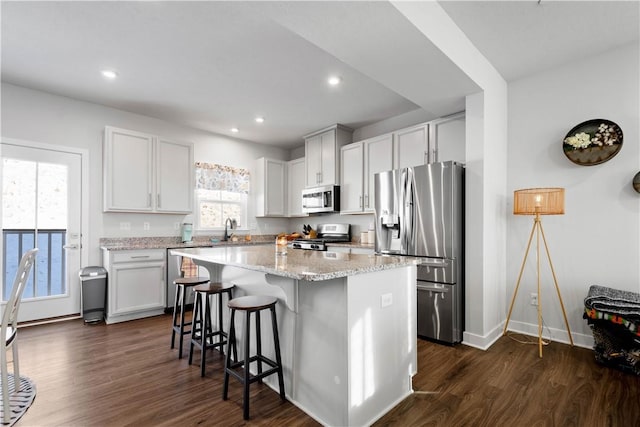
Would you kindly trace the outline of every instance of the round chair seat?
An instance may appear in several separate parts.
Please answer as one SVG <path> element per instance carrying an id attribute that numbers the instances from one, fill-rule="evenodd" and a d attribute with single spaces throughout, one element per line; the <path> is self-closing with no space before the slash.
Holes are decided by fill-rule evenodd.
<path id="1" fill-rule="evenodd" d="M 204 277 L 187 277 L 185 278 L 178 278 L 174 280 L 174 284 L 177 285 L 190 286 L 194 286 L 202 284 L 209 282 L 209 279 Z"/>
<path id="2" fill-rule="evenodd" d="M 228 307 L 232 309 L 239 310 L 260 310 L 268 308 L 276 304 L 278 300 L 276 297 L 260 295 L 253 295 L 251 296 L 246 296 L 235 298 L 228 302 Z"/>
<path id="3" fill-rule="evenodd" d="M 207 294 L 215 294 L 228 291 L 234 288 L 235 286 L 234 284 L 214 282 L 208 282 L 210 283 L 202 284 L 198 285 L 193 288 L 194 292 L 203 292 Z"/>

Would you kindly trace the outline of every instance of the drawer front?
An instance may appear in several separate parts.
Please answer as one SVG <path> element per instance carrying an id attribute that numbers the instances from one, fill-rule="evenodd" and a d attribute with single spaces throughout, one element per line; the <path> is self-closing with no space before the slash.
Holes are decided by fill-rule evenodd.
<path id="1" fill-rule="evenodd" d="M 114 251 L 112 255 L 112 263 L 136 262 L 157 261 L 164 261 L 165 253 L 166 251 L 162 249 L 156 250 L 146 250 L 124 251 Z"/>

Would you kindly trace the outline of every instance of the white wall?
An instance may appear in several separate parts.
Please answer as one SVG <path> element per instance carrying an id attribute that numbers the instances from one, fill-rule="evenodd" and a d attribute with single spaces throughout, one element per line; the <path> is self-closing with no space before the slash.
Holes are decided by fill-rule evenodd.
<path id="1" fill-rule="evenodd" d="M 289 158 L 288 150 L 230 138 L 95 104 L 84 102 L 39 91 L 3 83 L 1 87 L 2 137 L 87 149 L 89 153 L 89 183 L 90 189 L 89 212 L 89 235 L 85 243 L 89 245 L 89 259 L 82 261 L 84 265 L 101 265 L 98 241 L 100 237 L 145 236 L 179 236 L 179 231 L 174 228 L 174 223 L 183 221 L 183 215 L 108 213 L 102 213 L 102 142 L 104 126 L 108 125 L 150 133 L 176 140 L 194 143 L 194 157 L 196 161 L 214 162 L 253 170 L 254 160 L 262 156 L 285 160 Z M 258 233 L 272 233 L 287 230 L 287 219 L 265 219 L 251 220 L 253 206 L 249 206 L 250 222 L 254 223 Z M 122 232 L 119 228 L 120 222 L 131 222 L 131 230 Z M 150 231 L 143 230 L 143 222 L 150 222 Z"/>
<path id="2" fill-rule="evenodd" d="M 636 43 L 559 68 L 528 77 L 509 84 L 509 105 L 508 188 L 510 192 L 522 188 L 554 186 L 566 188 L 565 215 L 544 217 L 542 221 L 572 332 L 578 344 L 591 346 L 592 340 L 586 321 L 582 319 L 583 301 L 591 284 L 598 284 L 640 293 L 640 195 L 633 190 L 631 181 L 640 168 L 639 47 Z M 579 166 L 572 163 L 563 155 L 562 142 L 567 132 L 575 125 L 593 118 L 609 119 L 620 125 L 624 134 L 623 147 L 616 157 L 602 164 L 593 166 Z M 507 265 L 507 294 L 510 301 L 525 251 L 533 218 L 508 214 Z M 535 253 L 532 253 L 524 274 L 510 328 L 532 332 L 537 325 L 535 306 L 528 305 L 529 293 L 536 291 Z M 550 328 L 553 339 L 568 340 L 552 278 L 547 267 L 542 282 L 542 301 L 544 324 Z M 512 212 L 512 192 L 508 201 L 508 210 Z M 545 267 L 546 259 L 543 254 L 541 265 Z"/>

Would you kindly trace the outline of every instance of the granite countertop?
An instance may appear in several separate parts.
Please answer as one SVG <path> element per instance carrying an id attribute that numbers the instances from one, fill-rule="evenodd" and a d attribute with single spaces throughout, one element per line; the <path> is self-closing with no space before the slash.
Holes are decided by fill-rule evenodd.
<path id="1" fill-rule="evenodd" d="M 250 241 L 245 240 L 245 236 L 238 236 L 237 241 L 223 241 L 217 237 L 209 236 L 196 236 L 192 242 L 181 242 L 179 237 L 146 237 L 124 238 L 101 238 L 99 244 L 101 249 L 112 251 L 129 250 L 159 249 L 178 248 L 211 247 L 243 246 L 250 245 L 261 245 L 273 243 L 275 239 L 275 235 L 260 235 L 256 236 L 252 236 Z"/>
<path id="2" fill-rule="evenodd" d="M 276 235 L 253 235 L 250 241 L 245 240 L 245 236 L 238 236 L 237 241 L 222 241 L 219 237 L 213 236 L 196 236 L 192 242 L 181 242 L 179 237 L 144 237 L 122 238 L 101 238 L 99 244 L 101 249 L 113 251 L 128 250 L 181 248 L 214 247 L 239 246 L 271 244 L 275 239 Z M 338 243 L 328 243 L 327 246 L 370 249 L 375 249 L 374 244 L 362 244 L 358 242 L 342 242 Z"/>
<path id="3" fill-rule="evenodd" d="M 275 245 L 256 245 L 252 246 L 243 246 L 212 248 L 195 248 L 175 249 L 171 253 L 189 257 L 195 260 L 224 265 L 234 266 L 299 280 L 320 281 L 419 264 L 421 260 L 412 257 L 398 256 L 353 254 L 305 250 L 289 248 L 286 256 L 275 255 Z"/>

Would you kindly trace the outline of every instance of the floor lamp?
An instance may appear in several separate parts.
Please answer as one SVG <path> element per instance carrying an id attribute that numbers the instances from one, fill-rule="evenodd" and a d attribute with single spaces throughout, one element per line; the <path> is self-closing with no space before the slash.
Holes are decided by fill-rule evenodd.
<path id="1" fill-rule="evenodd" d="M 564 188 L 534 188 L 514 191 L 514 215 L 534 215 L 533 225 L 522 264 L 502 335 L 506 335 L 509 322 L 533 238 L 535 233 L 536 239 L 536 261 L 538 306 L 537 304 L 538 322 L 538 337 L 539 357 L 542 358 L 542 314 L 540 274 L 540 237 L 541 235 L 550 267 L 571 345 L 573 346 L 573 341 L 563 302 L 550 255 L 540 216 L 545 215 L 564 215 Z"/>

